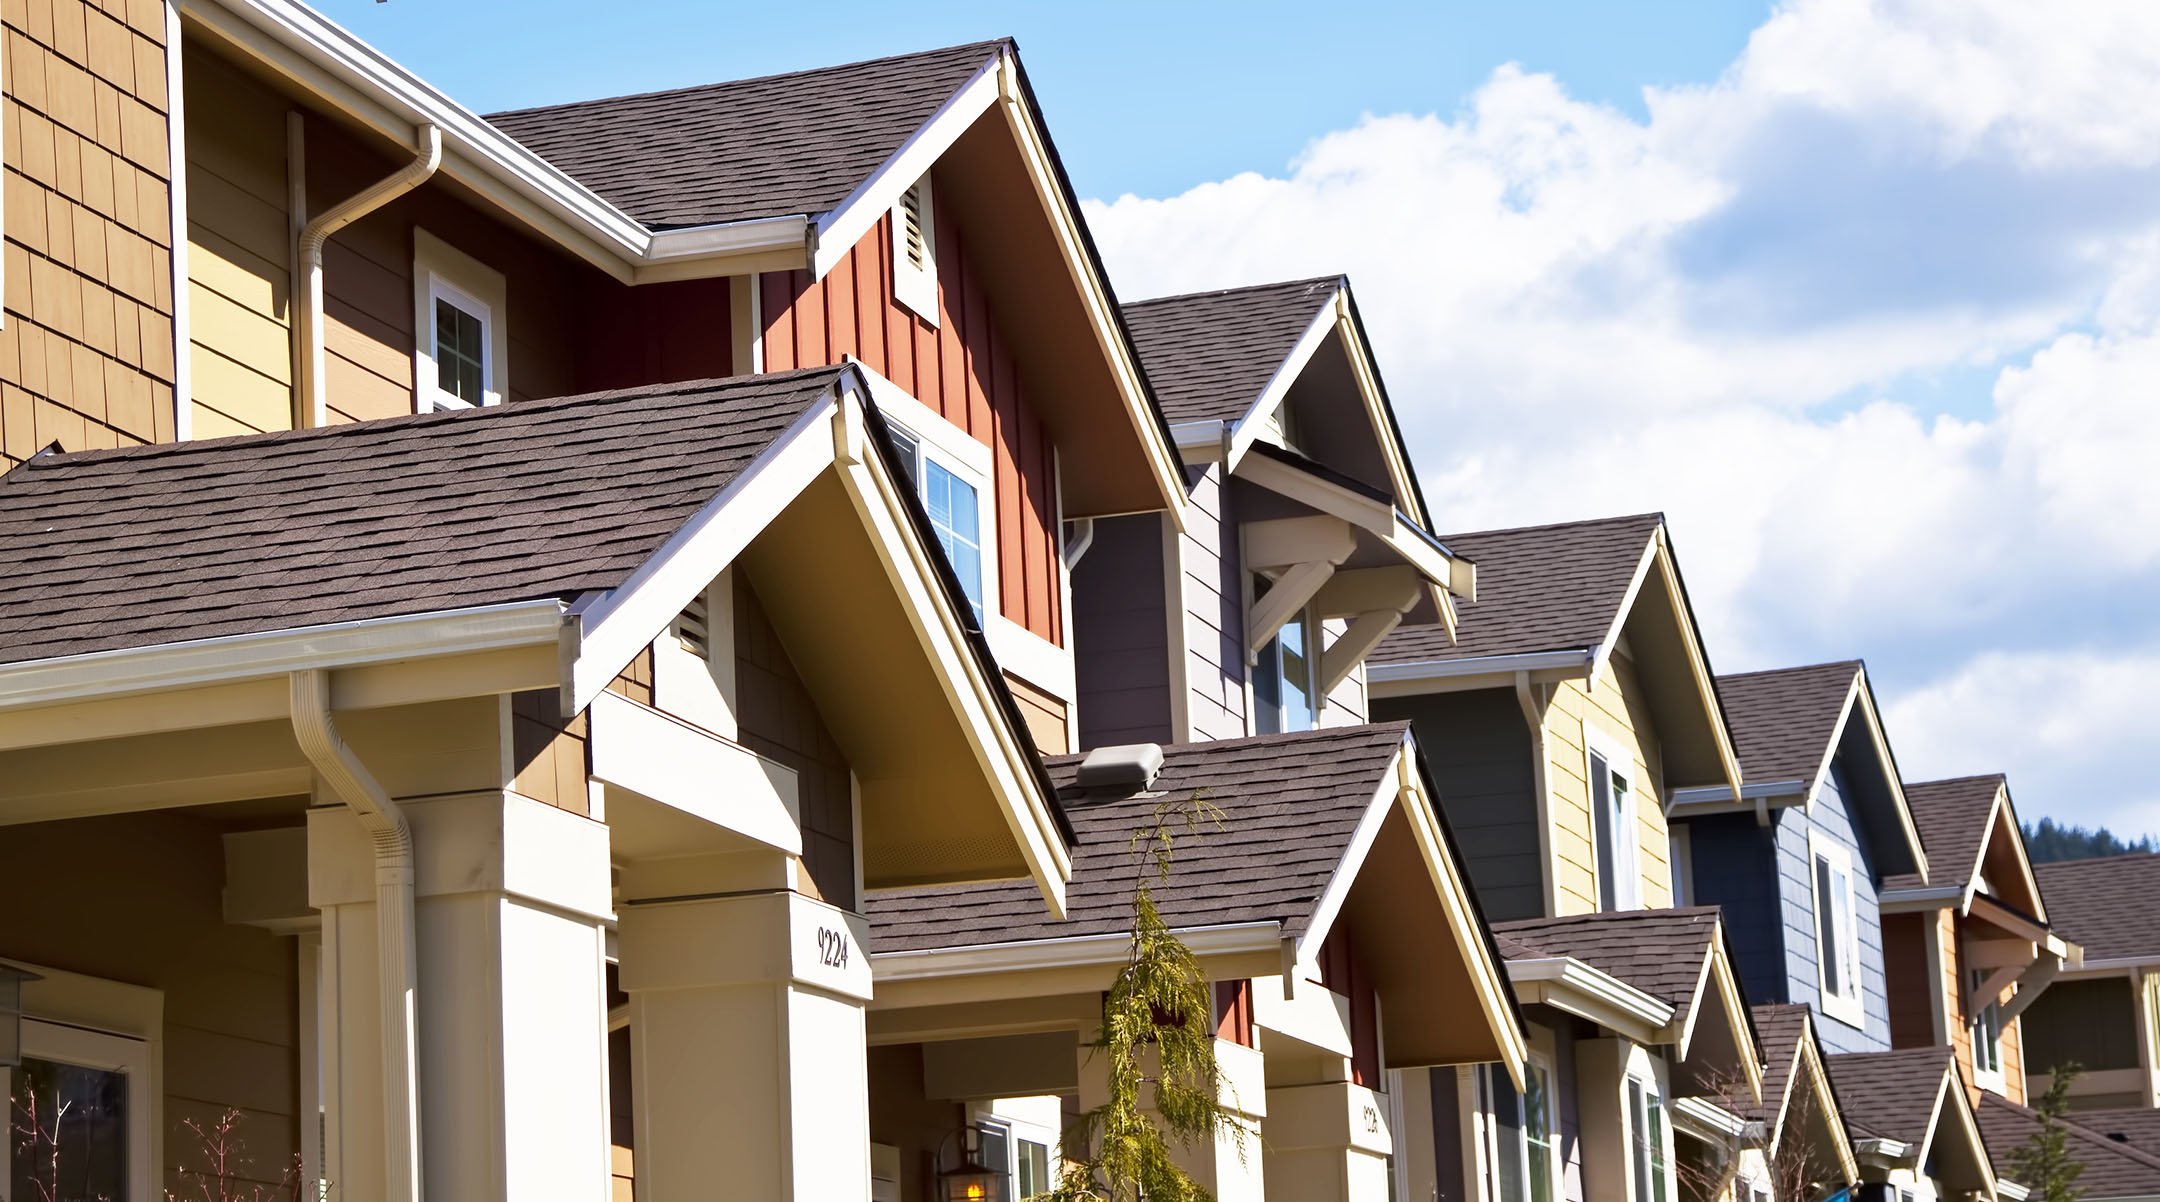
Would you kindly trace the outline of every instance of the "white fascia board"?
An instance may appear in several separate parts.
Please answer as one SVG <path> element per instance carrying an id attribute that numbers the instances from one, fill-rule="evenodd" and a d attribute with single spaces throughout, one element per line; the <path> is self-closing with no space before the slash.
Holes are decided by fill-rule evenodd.
<path id="1" fill-rule="evenodd" d="M 1758 800 L 1773 808 L 1807 806 L 1812 794 L 1807 781 L 1795 780 L 1744 782 L 1737 802 L 1730 789 L 1722 786 L 1700 786 L 1671 789 L 1665 809 L 1668 819 L 1753 809 L 1753 803 Z"/>
<path id="2" fill-rule="evenodd" d="M 760 254 L 806 246 L 811 222 L 805 215 L 790 215 L 669 229 L 652 233 L 641 265 L 673 264 L 678 261 Z"/>
<path id="3" fill-rule="evenodd" d="M 933 165 L 1000 96 L 998 72 L 1003 50 L 991 54 L 975 73 L 834 208 L 818 217 L 812 231 L 811 278 L 823 278 Z"/>
<path id="4" fill-rule="evenodd" d="M 2006 1202 L 2027 1202 L 2030 1196 L 2030 1188 L 2006 1179 L 1998 1178 L 1996 1182 L 1996 1196 Z M 2109 1195 L 2109 1202 L 2122 1202 L 2118 1196 Z"/>
<path id="5" fill-rule="evenodd" d="M 565 607 L 558 599 L 547 599 L 345 622 L 99 652 L 0 666 L 0 711 L 276 676 L 303 670 L 330 669 L 456 654 L 555 643 L 564 624 Z"/>
<path id="6" fill-rule="evenodd" d="M 2061 975 L 2066 978 L 2073 977 L 2091 978 L 2112 976 L 2133 975 L 2142 970 L 2160 968 L 2160 951 L 2150 956 L 2087 958 L 2075 965 L 2065 963 Z"/>
<path id="7" fill-rule="evenodd" d="M 1368 663 L 1366 667 L 1368 686 L 1383 684 L 1411 686 L 1454 678 L 1520 672 L 1557 671 L 1588 678 L 1595 651 L 1587 649 L 1564 650 L 1443 660 L 1409 661 L 1390 663 Z M 1409 693 L 1411 688 L 1392 690 L 1397 695 Z"/>
<path id="8" fill-rule="evenodd" d="M 1660 568 L 1673 600 L 1683 648 L 1706 710 L 1706 717 L 1713 728 L 1713 741 L 1732 792 L 1740 792 L 1744 783 L 1736 752 L 1717 699 L 1715 687 L 1690 614 L 1686 610 L 1686 595 L 1679 581 L 1676 563 L 1671 558 L 1664 522 L 1659 522 L 1625 593 L 1607 635 L 1595 651 L 1590 678 L 1592 683 L 1617 645 L 1626 622 L 1651 571 Z"/>
<path id="9" fill-rule="evenodd" d="M 879 982 L 917 981 L 1077 967 L 1106 966 L 1125 963 L 1131 952 L 1131 935 L 1124 933 L 1009 942 L 952 948 L 872 953 L 871 960 L 874 977 Z M 1280 924 L 1273 921 L 1188 927 L 1174 932 L 1196 957 L 1277 953 L 1282 939 Z"/>
<path id="10" fill-rule="evenodd" d="M 1178 423 L 1171 426 L 1172 439 L 1184 462 L 1192 467 L 1227 459 L 1230 432 L 1234 427 L 1232 423 L 1216 420 L 1203 420 Z"/>
<path id="11" fill-rule="evenodd" d="M 1340 286 L 1321 306 L 1311 322 L 1242 415 L 1232 427 L 1225 453 L 1227 470 L 1235 472 L 1262 428 L 1264 419 L 1282 404 L 1290 388 L 1339 321 Z"/>
<path id="12" fill-rule="evenodd" d="M 1672 1005 L 1570 956 L 1509 960 L 1505 969 L 1521 1000 L 1553 1005 L 1605 1026 L 1612 1015 L 1640 1025 L 1633 1031 L 1621 1032 L 1642 1042 L 1651 1042 L 1655 1034 L 1669 1025 L 1676 1013 Z"/>
<path id="13" fill-rule="evenodd" d="M 1262 456 L 1247 456 L 1225 465 L 1229 474 L 1340 519 L 1375 536 L 1385 538 L 1395 533 L 1396 514 L 1390 503 L 1372 498 L 1273 458 Z"/>
<path id="14" fill-rule="evenodd" d="M 565 712 L 579 713 L 821 473 L 834 465 L 834 447 L 827 428 L 840 402 L 837 389 L 814 404 L 616 588 L 573 609 L 563 632 Z"/>
<path id="15" fill-rule="evenodd" d="M 1883 913 L 1908 913 L 1956 906 L 1962 913 L 1969 896 L 1967 884 L 1952 885 L 1930 886 L 1882 890 L 1878 898 L 1879 907 Z"/>
<path id="16" fill-rule="evenodd" d="M 1910 1146 L 1900 1141 L 1887 1138 L 1864 1138 L 1854 1142 L 1853 1148 L 1856 1156 L 1868 1159 L 1872 1162 L 1895 1165 L 1904 1162 L 1910 1153 Z"/>
<path id="17" fill-rule="evenodd" d="M 1736 1139 L 1745 1135 L 1749 1124 L 1743 1117 L 1700 1097 L 1681 1097 L 1673 1100 L 1672 1107 L 1676 1119 L 1693 1127 L 1696 1131 Z"/>
<path id="18" fill-rule="evenodd" d="M 1395 762 L 1391 762 L 1358 822 L 1310 916 L 1303 935 L 1296 940 L 1294 953 L 1300 962 L 1315 963 L 1317 951 L 1331 931 L 1358 873 L 1398 795 L 1400 779 Z"/>

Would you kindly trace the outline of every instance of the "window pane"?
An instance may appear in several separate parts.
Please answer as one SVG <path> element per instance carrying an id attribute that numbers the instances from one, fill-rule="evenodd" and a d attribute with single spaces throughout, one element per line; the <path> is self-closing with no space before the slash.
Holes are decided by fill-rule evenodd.
<path id="1" fill-rule="evenodd" d="M 1020 1139 L 1017 1152 L 1018 1198 L 1023 1199 L 1049 1192 L 1053 1186 L 1050 1180 L 1048 1145 Z"/>
<path id="2" fill-rule="evenodd" d="M 20 1200 L 45 1198 L 119 1199 L 126 1195 L 128 1101 L 125 1077 L 122 1073 L 32 1059 L 11 1073 L 9 1177 L 13 1198 Z"/>
<path id="3" fill-rule="evenodd" d="M 1497 1202 L 1526 1202 L 1524 1125 L 1521 1101 L 1504 1069 L 1498 1065 L 1487 1065 L 1494 1133 Z"/>
<path id="4" fill-rule="evenodd" d="M 1599 903 L 1602 910 L 1615 910 L 1619 908 L 1618 878 L 1619 874 L 1614 840 L 1615 834 L 1612 813 L 1614 797 L 1611 787 L 1612 778 L 1604 757 L 1594 752 L 1589 756 L 1593 799 L 1596 871 L 1598 875 Z"/>
<path id="5" fill-rule="evenodd" d="M 1648 1154 L 1651 1167 L 1651 1191 L 1649 1195 L 1653 1202 L 1667 1202 L 1666 1180 L 1668 1175 L 1664 1152 L 1665 1144 L 1665 1116 L 1660 1098 L 1650 1097 L 1647 1102 L 1648 1116 Z"/>
<path id="6" fill-rule="evenodd" d="M 1835 910 L 1837 893 L 1834 889 L 1835 874 L 1827 858 L 1818 856 L 1815 863 L 1817 924 L 1822 956 L 1821 975 L 1826 993 L 1841 997 L 1847 993 L 1843 978 L 1844 955 L 1838 939 L 1839 931 Z"/>
<path id="7" fill-rule="evenodd" d="M 1277 638 L 1280 648 L 1281 694 L 1283 727 L 1288 730 L 1310 730 L 1316 725 L 1315 673 L 1309 651 L 1310 631 L 1306 618 L 1301 616 L 1283 627 Z"/>
<path id="8" fill-rule="evenodd" d="M 1526 1066 L 1526 1090 L 1523 1109 L 1527 1148 L 1527 1166 L 1529 1178 L 1529 1195 L 1531 1202 L 1552 1202 L 1552 1131 L 1548 1084 L 1543 1069 L 1534 1062 Z"/>
<path id="9" fill-rule="evenodd" d="M 439 389 L 471 406 L 483 403 L 485 340 L 484 324 L 478 316 L 463 310 L 439 296 L 435 302 L 435 357 Z"/>
<path id="10" fill-rule="evenodd" d="M 1009 1129 L 1001 1124 L 983 1122 L 979 1129 L 979 1161 L 984 1167 L 1010 1174 L 1012 1151 Z"/>
<path id="11" fill-rule="evenodd" d="M 1629 1116 L 1631 1129 L 1632 1167 L 1635 1184 L 1635 1198 L 1645 1200 L 1653 1198 L 1650 1185 L 1651 1163 L 1648 1148 L 1649 1126 L 1645 1092 L 1641 1082 L 1632 1079 L 1628 1082 Z"/>
<path id="12" fill-rule="evenodd" d="M 920 439 L 904 427 L 893 425 L 888 428 L 902 470 L 910 486 L 920 493 L 922 489 L 920 477 Z"/>
<path id="13" fill-rule="evenodd" d="M 979 497 L 976 489 L 934 460 L 924 457 L 922 464 L 922 493 L 927 512 L 942 549 L 967 598 L 979 628 L 984 620 L 984 572 L 979 535 Z"/>

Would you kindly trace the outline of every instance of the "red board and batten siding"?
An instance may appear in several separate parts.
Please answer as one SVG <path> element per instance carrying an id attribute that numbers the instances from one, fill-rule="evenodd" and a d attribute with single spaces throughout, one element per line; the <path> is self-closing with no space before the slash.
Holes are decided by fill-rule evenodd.
<path id="1" fill-rule="evenodd" d="M 1048 430 L 1025 401 L 1020 374 L 983 293 L 970 271 L 959 231 L 941 210 L 936 216 L 940 320 L 935 327 L 893 299 L 890 216 L 883 219 L 823 278 L 813 282 L 805 270 L 760 275 L 764 368 L 773 371 L 833 364 L 850 354 L 992 449 L 999 547 L 996 558 L 1002 616 L 1056 645 L 1062 645 L 1064 620 L 1059 572 L 1054 445 Z"/>

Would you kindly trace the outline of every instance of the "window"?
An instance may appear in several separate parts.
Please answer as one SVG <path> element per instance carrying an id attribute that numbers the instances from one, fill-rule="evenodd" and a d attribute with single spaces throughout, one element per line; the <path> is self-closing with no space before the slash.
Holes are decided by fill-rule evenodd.
<path id="1" fill-rule="evenodd" d="M 902 194 L 892 210 L 894 298 L 934 327 L 939 324 L 935 224 L 931 177 L 926 174 Z"/>
<path id="2" fill-rule="evenodd" d="M 5 1174 L 0 1174 L 0 1202 L 34 1202 L 50 1196 L 109 1199 L 113 1202 L 152 1202 L 152 1182 L 161 1176 L 150 1155 L 157 1100 L 147 1088 L 151 1058 L 145 1040 L 31 1019 L 24 1022 L 24 1063 L 18 1068 L 0 1070 L 9 1103 Z"/>
<path id="3" fill-rule="evenodd" d="M 1635 808 L 1628 768 L 1610 749 L 1592 748 L 1588 757 L 1593 809 L 1597 880 L 1600 910 L 1611 911 L 1638 908 L 1640 889 Z"/>
<path id="4" fill-rule="evenodd" d="M 1005 1196 L 1021 1201 L 1047 1192 L 1056 1187 L 1051 1175 L 1051 1144 L 1049 1134 L 1030 1125 L 1005 1119 L 978 1119 L 980 1163 L 988 1168 L 1004 1170 L 1012 1187 Z"/>
<path id="5" fill-rule="evenodd" d="M 1536 1059 L 1525 1062 L 1525 1089 L 1518 1094 L 1502 1066 L 1493 1063 L 1480 1067 L 1477 1078 L 1480 1108 L 1489 1118 L 1485 1139 L 1486 1195 L 1488 1202 L 1551 1202 L 1553 1196 L 1553 1138 L 1547 1068 Z"/>
<path id="6" fill-rule="evenodd" d="M 1666 1115 L 1663 1102 L 1651 1082 L 1632 1076 L 1627 1081 L 1630 1126 L 1631 1166 L 1635 1187 L 1634 1202 L 1669 1202 L 1671 1196 L 1669 1155 L 1667 1145 Z"/>
<path id="7" fill-rule="evenodd" d="M 1690 832 L 1686 823 L 1675 823 L 1669 830 L 1669 861 L 1672 879 L 1673 906 L 1685 907 L 1696 905 L 1696 893 L 1692 884 L 1692 853 Z"/>
<path id="8" fill-rule="evenodd" d="M 979 478 L 943 455 L 940 448 L 906 427 L 888 422 L 892 441 L 904 471 L 922 500 L 940 547 L 966 595 L 978 629 L 983 628 L 986 616 L 986 579 L 984 559 L 984 534 L 991 526 L 984 509 L 986 490 L 978 485 Z"/>
<path id="9" fill-rule="evenodd" d="M 422 230 L 414 230 L 415 325 L 414 384 L 416 412 L 459 409 L 500 403 L 505 395 L 507 368 L 507 287 L 502 274 Z"/>
<path id="10" fill-rule="evenodd" d="M 1268 734 L 1314 729 L 1322 700 L 1318 695 L 1318 654 L 1314 636 L 1317 626 L 1308 609 L 1287 623 L 1259 650 L 1252 677 L 1255 733 Z M 1265 577 L 1254 577 L 1254 598 L 1264 596 L 1271 584 Z"/>
<path id="11" fill-rule="evenodd" d="M 2003 1068 L 2000 1044 L 2003 1026 L 1998 1002 L 1991 999 L 1971 1016 L 1970 1031 L 1975 1076 L 1981 1086 L 2000 1090 Z M 1984 984 L 1989 974 L 1985 969 L 1973 969 L 1968 974 L 1968 988 L 1977 989 Z"/>
<path id="12" fill-rule="evenodd" d="M 1839 845 L 1811 839 L 1813 866 L 1813 897 L 1817 942 L 1818 974 L 1822 1009 L 1826 1015 L 1858 1027 L 1863 1023 L 1858 929 L 1853 874 L 1848 851 Z"/>

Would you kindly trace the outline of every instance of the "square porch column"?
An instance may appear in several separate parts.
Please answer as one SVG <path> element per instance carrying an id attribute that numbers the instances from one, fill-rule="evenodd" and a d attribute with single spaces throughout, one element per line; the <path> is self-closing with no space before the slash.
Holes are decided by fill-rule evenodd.
<path id="1" fill-rule="evenodd" d="M 1220 1202 L 1264 1202 L 1276 1151 L 1268 1123 L 1270 1092 L 1265 1085 L 1265 1061 L 1261 1050 L 1218 1038 L 1214 1045 L 1223 1088 L 1219 1101 L 1231 1111 L 1235 1130 L 1219 1130 L 1211 1141 L 1189 1147 L 1170 1139 L 1169 1150 L 1173 1162 Z M 1077 1053 L 1079 1065 L 1079 1105 L 1085 1112 L 1107 1103 L 1109 1095 L 1108 1068 L 1104 1052 L 1083 1039 Z M 1142 1071 L 1155 1073 L 1152 1051 Z M 1149 1116 L 1160 1121 L 1151 1108 Z M 1263 1134 L 1267 1145 L 1263 1156 Z M 1303 1197 L 1294 1193 L 1280 1196 Z"/>

